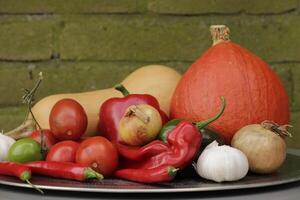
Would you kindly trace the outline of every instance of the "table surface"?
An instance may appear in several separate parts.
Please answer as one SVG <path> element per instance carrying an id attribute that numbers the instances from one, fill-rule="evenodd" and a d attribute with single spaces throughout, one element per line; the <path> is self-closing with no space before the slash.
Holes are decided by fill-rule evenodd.
<path id="1" fill-rule="evenodd" d="M 229 199 L 233 200 L 238 199 L 248 200 L 252 199 L 277 200 L 283 200 L 287 199 L 291 200 L 295 199 L 300 199 L 300 182 L 293 183 L 274 186 L 259 188 L 236 190 L 227 191 L 207 192 L 181 193 L 177 193 L 145 194 L 120 194 L 98 193 L 69 192 L 60 191 L 56 191 L 46 190 L 43 196 L 33 189 L 13 187 L 9 186 L 0 185 L 0 200 L 35 200 L 39 199 L 54 200 L 74 200 L 79 199 L 83 200 L 102 199 L 153 199 L 157 198 L 162 199 L 196 199 L 225 200 Z M 292 149 L 288 152 L 296 155 L 300 155 L 300 149 Z"/>

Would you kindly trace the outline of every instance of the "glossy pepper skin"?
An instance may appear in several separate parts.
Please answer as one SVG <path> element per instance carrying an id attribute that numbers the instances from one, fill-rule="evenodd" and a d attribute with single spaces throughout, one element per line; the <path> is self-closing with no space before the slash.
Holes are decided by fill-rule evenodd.
<path id="1" fill-rule="evenodd" d="M 11 162 L 0 162 L 0 174 L 3 175 L 13 176 L 17 177 L 21 180 L 24 181 L 28 181 L 31 177 L 31 170 L 27 167 L 21 164 L 19 164 Z"/>
<path id="2" fill-rule="evenodd" d="M 134 147 L 121 144 L 117 145 L 119 153 L 123 158 L 123 169 L 116 171 L 115 176 L 120 178 L 124 178 L 128 180 L 149 183 L 168 181 L 172 180 L 176 175 L 157 173 L 162 167 L 171 166 L 179 170 L 184 168 L 192 162 L 197 155 L 201 145 L 202 139 L 202 135 L 200 131 L 204 127 L 219 118 L 223 114 L 225 107 L 225 99 L 221 97 L 222 103 L 222 108 L 217 114 L 217 115 L 209 119 L 194 124 L 186 121 L 181 121 L 172 129 L 166 135 L 166 142 L 159 140 L 155 140 L 148 144 L 142 147 Z"/>
<path id="3" fill-rule="evenodd" d="M 186 166 L 191 163 L 198 151 L 202 140 L 202 136 L 194 125 L 185 121 L 181 121 L 170 133 L 167 137 L 167 144 L 159 140 L 155 140 L 148 144 L 142 147 L 133 147 L 120 144 L 118 146 L 119 153 L 125 158 L 129 161 L 124 164 L 128 167 L 143 169 L 152 169 L 163 165 L 167 165 L 172 166 L 179 169 L 182 169 Z"/>
<path id="4" fill-rule="evenodd" d="M 30 168 L 22 164 L 20 164 L 12 162 L 0 162 L 0 175 L 5 175 L 17 177 L 21 180 L 28 183 L 29 185 L 38 191 L 42 194 L 44 194 L 44 192 L 40 189 L 35 186 L 36 185 L 31 184 L 30 180 L 32 176 L 32 172 Z"/>
<path id="5" fill-rule="evenodd" d="M 157 109 L 160 114 L 163 124 L 168 121 L 167 115 L 161 110 L 158 102 L 156 98 L 150 95 L 146 94 L 131 94 L 121 85 L 117 85 L 115 88 L 123 93 L 124 97 L 120 98 L 113 98 L 109 99 L 103 103 L 100 109 L 99 120 L 99 124 L 98 129 L 100 133 L 111 141 L 115 143 L 119 143 L 120 141 L 118 130 L 118 127 L 121 119 L 125 113 L 128 107 L 133 106 L 131 105 L 147 104 Z"/>
<path id="6" fill-rule="evenodd" d="M 65 162 L 47 161 L 35 161 L 33 162 L 29 162 L 25 164 L 24 165 L 30 168 L 33 174 L 37 174 L 42 175 L 59 178 L 61 178 L 80 181 L 84 181 L 86 180 L 95 178 L 96 179 L 103 179 L 103 176 L 90 168 L 84 165 L 76 163 Z"/>
<path id="7" fill-rule="evenodd" d="M 203 139 L 202 142 L 201 149 L 205 148 L 206 146 L 215 140 L 216 140 L 220 143 L 218 144 L 224 144 L 224 140 L 216 133 L 208 129 L 203 128 L 201 131 Z M 179 119 L 172 119 L 172 120 L 166 123 L 162 128 L 157 138 L 163 141 L 163 142 L 167 142 L 167 135 L 182 121 Z"/>
<path id="8" fill-rule="evenodd" d="M 166 165 L 164 165 L 159 167 L 150 169 L 123 169 L 116 172 L 116 176 L 120 178 L 127 179 L 138 182 L 149 183 L 161 182 L 166 181 L 171 181 L 175 176 L 178 169 L 177 169 L 172 166 Z M 149 174 L 151 174 L 154 176 L 149 176 Z"/>
<path id="9" fill-rule="evenodd" d="M 164 125 L 158 135 L 158 139 L 163 140 L 161 141 L 167 142 L 167 135 L 182 121 L 179 119 L 173 119 L 171 120 Z"/>

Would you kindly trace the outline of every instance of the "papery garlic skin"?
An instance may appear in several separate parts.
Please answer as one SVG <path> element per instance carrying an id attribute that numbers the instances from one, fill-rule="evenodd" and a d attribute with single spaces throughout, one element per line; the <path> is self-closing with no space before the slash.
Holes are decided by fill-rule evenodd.
<path id="1" fill-rule="evenodd" d="M 218 142 L 214 141 L 204 149 L 197 162 L 197 166 L 195 166 L 198 174 L 202 177 L 206 179 L 211 180 L 218 182 L 229 181 L 235 181 L 241 179 L 246 176 L 247 172 L 248 172 L 249 166 L 247 158 L 244 153 L 237 149 L 226 145 L 218 146 Z"/>
<path id="2" fill-rule="evenodd" d="M 4 135 L 0 133 L 0 161 L 7 161 L 7 156 L 9 148 L 15 143 L 15 140 L 12 138 L 8 136 Z"/>

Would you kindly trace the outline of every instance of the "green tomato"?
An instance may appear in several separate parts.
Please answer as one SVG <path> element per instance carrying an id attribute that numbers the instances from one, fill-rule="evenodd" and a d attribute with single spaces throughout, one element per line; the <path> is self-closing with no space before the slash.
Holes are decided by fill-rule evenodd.
<path id="1" fill-rule="evenodd" d="M 10 148 L 8 152 L 8 157 L 9 161 L 20 163 L 24 163 L 32 161 L 42 160 L 42 157 L 41 146 L 39 143 L 32 139 L 28 138 L 24 138 L 15 142 Z"/>

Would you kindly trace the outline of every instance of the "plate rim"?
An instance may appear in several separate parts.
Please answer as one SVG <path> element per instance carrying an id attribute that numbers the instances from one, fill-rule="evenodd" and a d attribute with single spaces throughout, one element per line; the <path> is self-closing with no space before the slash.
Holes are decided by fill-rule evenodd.
<path id="1" fill-rule="evenodd" d="M 138 189 L 140 188 L 132 189 L 128 189 L 106 188 L 79 188 L 75 187 L 57 186 L 50 186 L 35 184 L 34 185 L 39 188 L 45 190 L 53 190 L 64 191 L 75 192 L 73 191 L 80 192 L 84 192 L 97 193 L 95 192 L 104 193 L 159 193 L 182 192 L 198 192 L 211 191 L 234 190 L 243 189 L 258 188 L 286 184 L 294 182 L 300 181 L 300 177 L 297 177 L 297 178 L 263 183 L 254 183 L 242 185 L 223 185 L 212 187 L 187 188 L 164 188 Z M 0 184 L 22 188 L 31 188 L 33 187 L 25 183 L 18 183 L 7 181 L 0 180 Z"/>
<path id="2" fill-rule="evenodd" d="M 183 192 L 198 192 L 213 191 L 232 190 L 256 188 L 260 188 L 264 187 L 280 185 L 300 181 L 300 175 L 296 176 L 285 179 L 265 182 L 257 183 L 239 184 L 235 184 L 217 185 L 212 187 L 208 186 L 201 187 L 169 188 L 163 187 L 165 188 L 106 188 L 95 188 L 83 187 L 61 186 L 55 185 L 33 184 L 41 189 L 46 190 L 53 190 L 62 191 L 75 192 L 106 193 L 163 193 L 178 192 L 176 193 Z M 29 184 L 22 182 L 15 182 L 7 180 L 2 180 L 0 174 L 0 184 L 4 185 L 17 187 L 22 188 L 33 188 Z M 287 152 L 287 154 L 300 158 L 300 155 L 295 154 L 293 153 Z M 300 167 L 299 169 L 293 172 L 300 172 Z"/>

